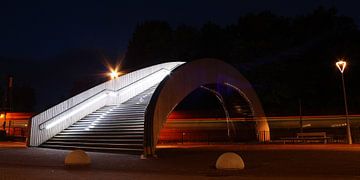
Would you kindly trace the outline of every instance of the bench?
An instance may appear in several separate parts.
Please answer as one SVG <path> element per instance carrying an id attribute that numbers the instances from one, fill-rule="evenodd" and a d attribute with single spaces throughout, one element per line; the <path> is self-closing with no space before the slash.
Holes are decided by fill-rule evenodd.
<path id="1" fill-rule="evenodd" d="M 327 143 L 328 139 L 330 139 L 331 138 L 326 136 L 326 132 L 307 132 L 305 133 L 296 133 L 296 137 L 292 137 L 280 138 L 283 140 L 284 144 L 287 142 L 297 143 L 304 142 L 304 143 L 309 142 L 316 142 L 323 141 L 325 145 Z"/>

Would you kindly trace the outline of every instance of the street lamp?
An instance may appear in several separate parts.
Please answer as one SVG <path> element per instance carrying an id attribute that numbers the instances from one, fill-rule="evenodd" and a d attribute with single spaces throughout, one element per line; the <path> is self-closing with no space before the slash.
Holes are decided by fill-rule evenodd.
<path id="1" fill-rule="evenodd" d="M 344 72 L 346 65 L 346 61 L 340 60 L 337 63 L 336 61 L 336 66 L 337 66 L 341 73 L 342 81 L 343 92 L 344 100 L 345 110 L 346 116 L 347 132 L 347 136 L 348 144 L 352 144 L 352 140 L 351 133 L 350 124 L 348 116 L 347 99 L 345 87 L 344 78 Z"/>
<path id="2" fill-rule="evenodd" d="M 106 74 L 110 77 L 111 81 L 112 80 L 109 85 L 112 86 L 113 91 L 116 91 L 117 84 L 120 82 L 116 82 L 116 78 L 118 78 L 121 74 L 122 76 L 122 72 L 117 70 L 119 69 L 119 66 L 115 66 L 117 67 L 113 68 L 109 66 L 109 68 L 110 72 Z"/>
<path id="3" fill-rule="evenodd" d="M 109 75 L 111 79 L 113 79 L 117 78 L 120 74 L 121 73 L 117 72 L 117 70 L 111 70 L 111 72 L 107 74 Z"/>

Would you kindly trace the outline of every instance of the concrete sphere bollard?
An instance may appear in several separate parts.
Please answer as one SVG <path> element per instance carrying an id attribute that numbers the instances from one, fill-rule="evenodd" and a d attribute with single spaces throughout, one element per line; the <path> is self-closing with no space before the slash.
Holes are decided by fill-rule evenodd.
<path id="1" fill-rule="evenodd" d="M 65 166 L 86 166 L 91 164 L 91 160 L 89 156 L 87 155 L 85 151 L 81 150 L 76 150 L 72 151 L 66 156 L 65 161 Z"/>
<path id="2" fill-rule="evenodd" d="M 232 152 L 228 152 L 226 153 L 222 153 L 224 154 L 220 155 L 218 159 L 217 158 L 216 167 L 217 169 L 226 170 L 240 170 L 244 169 L 245 165 L 242 159 L 238 154 Z"/>

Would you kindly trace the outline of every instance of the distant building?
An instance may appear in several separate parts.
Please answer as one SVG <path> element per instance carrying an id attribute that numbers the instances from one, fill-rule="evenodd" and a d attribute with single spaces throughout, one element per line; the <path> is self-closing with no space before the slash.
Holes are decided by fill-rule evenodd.
<path id="1" fill-rule="evenodd" d="M 6 136 L 17 137 L 24 140 L 28 137 L 29 129 L 29 121 L 34 114 L 34 113 L 13 112 L 12 112 L 9 112 L 5 113 L 1 113 L 0 116 L 0 131 L 4 132 L 5 131 L 6 132 Z"/>

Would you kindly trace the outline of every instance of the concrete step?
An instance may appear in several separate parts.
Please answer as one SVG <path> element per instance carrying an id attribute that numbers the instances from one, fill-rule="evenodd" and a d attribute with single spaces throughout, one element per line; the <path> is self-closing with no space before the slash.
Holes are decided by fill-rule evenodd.
<path id="1" fill-rule="evenodd" d="M 91 151 L 104 151 L 117 152 L 132 153 L 130 154 L 135 153 L 139 154 L 143 152 L 143 149 L 133 148 L 122 148 L 104 147 L 95 147 L 83 146 L 65 145 L 54 145 L 44 144 L 40 146 L 43 147 L 48 148 L 65 149 L 79 149 Z"/>
<path id="2" fill-rule="evenodd" d="M 77 142 L 59 141 L 49 141 L 44 144 L 49 145 L 65 145 L 80 146 L 84 146 L 101 147 L 114 147 L 131 148 L 137 148 L 141 149 L 143 146 L 143 144 L 142 143 L 134 144 L 124 144 L 108 142 Z"/>
<path id="3" fill-rule="evenodd" d="M 129 117 L 121 119 L 107 118 L 102 118 L 97 121 L 110 121 L 108 122 L 115 121 L 124 121 L 122 122 L 129 121 L 144 121 L 144 117 Z M 76 122 L 87 122 L 91 121 L 92 122 L 96 120 L 97 119 L 82 119 L 84 120 L 80 120 Z"/>
<path id="4" fill-rule="evenodd" d="M 78 138 L 73 138 L 67 137 L 69 138 L 63 138 L 53 137 L 50 141 L 50 142 L 59 141 L 76 142 L 78 141 L 83 142 L 108 142 L 125 143 L 135 143 L 142 144 L 143 142 L 142 136 L 140 139 L 139 137 L 135 139 L 119 139 L 101 138 L 94 139 Z"/>
<path id="5" fill-rule="evenodd" d="M 77 131 L 75 132 L 62 132 L 58 134 L 61 135 L 142 135 L 145 133 L 142 131 L 130 131 L 126 132 L 122 131 L 115 132 L 109 131 L 102 131 L 98 132 L 92 131 Z"/>
<path id="6" fill-rule="evenodd" d="M 79 139 L 100 139 L 104 138 L 111 139 L 142 139 L 143 137 L 143 135 L 141 134 L 110 134 L 112 135 L 106 134 L 70 134 L 59 134 L 53 137 L 58 138 L 67 138 L 72 139 L 70 138 Z"/>
<path id="7" fill-rule="evenodd" d="M 109 118 L 119 118 L 136 117 L 144 117 L 144 112 L 140 113 L 134 113 L 128 112 L 130 113 L 120 113 L 122 114 L 118 113 L 119 114 L 114 113 L 96 116 L 89 116 L 82 118 L 85 119 L 94 119 L 94 120 L 98 118 L 100 119 Z"/>
<path id="8" fill-rule="evenodd" d="M 113 116 L 129 116 L 138 115 L 142 116 L 146 113 L 143 111 L 141 112 L 134 112 L 114 113 L 101 114 L 97 115 L 91 115 L 91 116 L 89 115 L 85 117 L 84 118 L 84 119 L 93 118 L 99 118 Z"/>
<path id="9" fill-rule="evenodd" d="M 87 132 L 125 132 L 144 131 L 144 130 L 143 126 L 142 128 L 98 128 L 87 127 L 85 128 L 69 129 L 64 130 L 63 132 L 82 132 L 86 131 Z M 86 129 L 88 128 L 88 130 Z"/>
<path id="10" fill-rule="evenodd" d="M 110 122 L 106 121 L 98 121 L 97 123 L 96 121 L 96 126 L 133 126 L 144 125 L 144 121 L 133 122 L 129 121 L 124 122 L 118 121 L 120 122 L 114 121 Z M 91 121 L 87 122 L 82 122 L 71 125 L 70 127 L 81 127 L 90 125 L 95 122 L 94 121 Z"/>
<path id="11" fill-rule="evenodd" d="M 125 125 L 121 126 L 117 125 L 118 126 L 110 125 L 100 125 L 96 124 L 98 125 L 92 125 L 94 126 L 90 125 L 81 126 L 71 127 L 70 127 L 65 130 L 81 130 L 85 128 L 96 129 L 118 129 L 123 130 L 121 129 L 137 128 L 141 128 L 143 131 L 144 125 L 135 125 L 131 126 Z"/>

